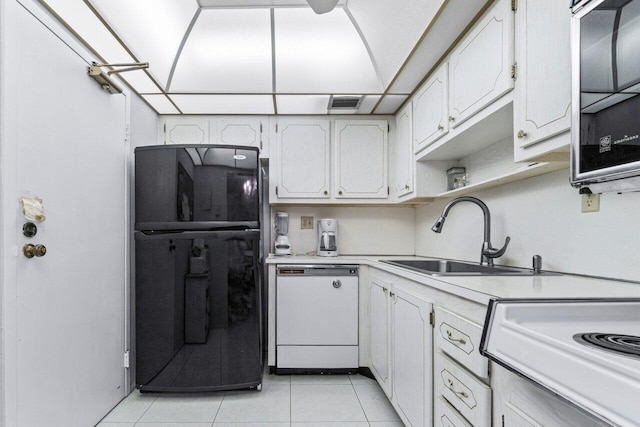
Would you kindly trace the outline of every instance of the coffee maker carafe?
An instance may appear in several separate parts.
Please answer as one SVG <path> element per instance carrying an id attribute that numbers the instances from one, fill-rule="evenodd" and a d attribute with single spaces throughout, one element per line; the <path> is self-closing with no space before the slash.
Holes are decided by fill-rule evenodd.
<path id="1" fill-rule="evenodd" d="M 275 227 L 276 237 L 274 247 L 275 245 L 275 255 L 291 255 L 291 249 L 290 242 L 288 234 L 289 220 L 289 214 L 285 212 L 277 212 L 275 219 Z"/>
<path id="2" fill-rule="evenodd" d="M 317 256 L 338 256 L 338 221 L 335 219 L 322 219 L 318 221 L 318 237 Z"/>

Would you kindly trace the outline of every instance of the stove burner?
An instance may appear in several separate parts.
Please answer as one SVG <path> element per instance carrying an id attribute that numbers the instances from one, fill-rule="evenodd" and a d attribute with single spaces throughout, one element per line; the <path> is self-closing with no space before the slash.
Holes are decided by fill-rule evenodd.
<path id="1" fill-rule="evenodd" d="M 640 357 L 640 336 L 635 336 L 615 334 L 597 333 L 581 333 L 573 335 L 573 340 L 581 344 L 598 348 L 607 351 L 609 351 L 635 357 Z"/>

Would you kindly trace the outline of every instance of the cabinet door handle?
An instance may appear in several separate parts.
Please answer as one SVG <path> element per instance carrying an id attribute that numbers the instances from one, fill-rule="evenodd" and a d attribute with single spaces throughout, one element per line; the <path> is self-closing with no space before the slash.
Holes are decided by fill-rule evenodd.
<path id="1" fill-rule="evenodd" d="M 455 386 L 451 379 L 447 379 L 448 384 L 448 388 L 455 394 L 462 396 L 464 398 L 468 398 L 468 394 L 464 391 L 457 391 L 455 390 Z"/>
<path id="2" fill-rule="evenodd" d="M 328 193 L 328 191 L 326 190 L 322 193 L 325 195 L 329 194 Z"/>
<path id="3" fill-rule="evenodd" d="M 449 330 L 446 331 L 447 337 L 447 339 L 452 342 L 458 342 L 463 345 L 466 344 L 466 340 L 463 338 L 453 338 L 453 335 L 451 331 Z"/>
<path id="4" fill-rule="evenodd" d="M 528 135 L 525 131 L 521 130 L 519 130 L 517 134 L 517 138 L 520 139 L 522 139 Z"/>
<path id="5" fill-rule="evenodd" d="M 390 297 L 392 297 L 396 295 L 392 292 L 389 292 Z"/>
<path id="6" fill-rule="evenodd" d="M 341 191 L 339 191 L 338 194 L 341 195 L 344 193 Z"/>

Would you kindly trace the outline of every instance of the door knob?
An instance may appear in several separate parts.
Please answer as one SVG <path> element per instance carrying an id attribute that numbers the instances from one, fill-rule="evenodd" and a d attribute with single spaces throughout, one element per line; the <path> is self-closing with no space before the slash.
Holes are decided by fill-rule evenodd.
<path id="1" fill-rule="evenodd" d="M 35 245 L 31 244 L 27 244 L 23 246 L 23 253 L 25 257 L 30 258 L 37 257 L 41 257 L 45 255 L 47 250 L 45 246 L 41 244 L 37 244 Z"/>

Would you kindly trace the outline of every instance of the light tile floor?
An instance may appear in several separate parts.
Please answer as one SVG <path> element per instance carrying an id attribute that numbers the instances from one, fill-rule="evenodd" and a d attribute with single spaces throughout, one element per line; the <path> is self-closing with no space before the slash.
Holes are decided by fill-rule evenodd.
<path id="1" fill-rule="evenodd" d="M 99 423 L 98 427 L 312 427 L 403 427 L 402 423 L 375 380 L 359 375 L 309 375 L 277 376 L 264 373 L 262 391 L 236 391 L 196 394 L 185 394 L 141 393 L 135 390 L 117 406 Z"/>

